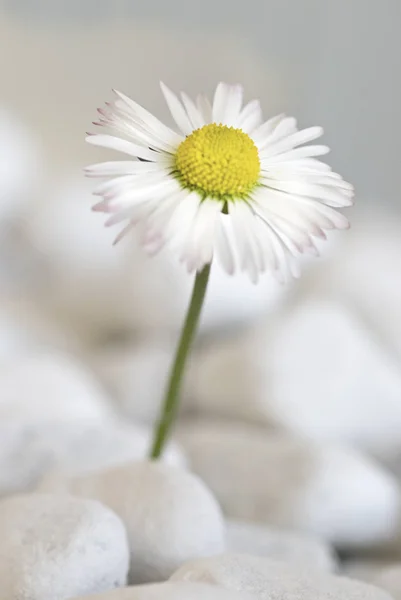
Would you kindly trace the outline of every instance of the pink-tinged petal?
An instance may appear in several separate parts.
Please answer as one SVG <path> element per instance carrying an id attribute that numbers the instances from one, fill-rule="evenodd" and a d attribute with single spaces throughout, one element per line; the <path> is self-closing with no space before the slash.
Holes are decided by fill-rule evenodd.
<path id="1" fill-rule="evenodd" d="M 117 96 L 118 96 L 128 109 L 130 109 L 133 115 L 139 118 L 148 131 L 149 131 L 161 138 L 171 146 L 176 147 L 182 141 L 182 137 L 165 125 L 151 113 L 127 96 L 116 90 L 113 90 Z"/>
<path id="2" fill-rule="evenodd" d="M 88 143 L 93 145 L 111 149 L 128 154 L 132 156 L 137 157 L 154 162 L 157 162 L 160 157 L 164 158 L 160 153 L 153 151 L 147 148 L 119 138 L 109 135 L 102 134 L 98 135 L 88 135 L 85 141 Z"/>

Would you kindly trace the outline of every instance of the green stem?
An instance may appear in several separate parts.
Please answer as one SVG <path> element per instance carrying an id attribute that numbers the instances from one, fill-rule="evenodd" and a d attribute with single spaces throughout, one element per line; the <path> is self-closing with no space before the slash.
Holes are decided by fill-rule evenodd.
<path id="1" fill-rule="evenodd" d="M 159 458 L 164 448 L 177 413 L 179 401 L 179 396 L 185 367 L 189 353 L 197 328 L 205 296 L 210 273 L 210 265 L 206 265 L 201 272 L 197 273 L 190 303 L 176 353 L 170 376 L 160 417 L 154 431 L 154 435 L 150 454 L 150 458 L 155 459 Z"/>

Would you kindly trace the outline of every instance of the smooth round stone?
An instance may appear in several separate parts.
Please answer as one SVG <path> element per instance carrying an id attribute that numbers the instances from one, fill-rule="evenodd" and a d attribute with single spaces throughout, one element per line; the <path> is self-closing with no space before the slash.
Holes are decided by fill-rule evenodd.
<path id="1" fill-rule="evenodd" d="M 344 560 L 341 566 L 341 573 L 350 578 L 359 580 L 374 584 L 376 579 L 381 572 L 388 567 L 390 567 L 397 564 L 397 559 L 395 556 L 392 560 L 390 556 L 377 556 L 375 552 L 373 557 L 368 556 L 368 557 L 351 558 Z"/>
<path id="2" fill-rule="evenodd" d="M 124 415 L 136 421 L 147 423 L 153 423 L 158 416 L 169 371 L 174 357 L 175 342 L 156 340 L 149 340 L 135 344 L 107 346 L 95 353 L 90 358 L 91 364 L 98 377 L 109 391 L 115 402 L 116 408 Z"/>
<path id="3" fill-rule="evenodd" d="M 291 564 L 318 569 L 329 572 L 337 570 L 338 564 L 333 548 L 322 540 L 312 536 L 288 530 L 281 530 L 277 528 L 263 526 L 252 523 L 228 520 L 227 525 L 227 551 L 231 553 L 244 553 L 253 555 L 264 556 L 271 559 L 283 561 Z"/>
<path id="4" fill-rule="evenodd" d="M 21 292 L 17 295 L 12 293 L 0 298 L 0 365 L 5 365 L 13 361 L 25 360 L 34 353 L 53 352 L 57 349 L 61 351 L 70 351 L 74 352 L 79 349 L 81 343 L 77 332 L 73 332 L 62 327 L 40 307 L 26 298 L 21 299 Z"/>
<path id="5" fill-rule="evenodd" d="M 213 585 L 202 583 L 170 582 L 135 586 L 117 589 L 109 592 L 88 596 L 82 596 L 72 600 L 83 600 L 87 599 L 100 600 L 242 600 L 249 600 L 253 597 L 246 594 L 241 594 L 225 590 L 224 588 Z"/>
<path id="6" fill-rule="evenodd" d="M 401 600 L 401 565 L 399 553 L 392 558 L 388 556 L 380 559 L 376 557 L 369 559 L 355 559 L 346 562 L 343 568 L 347 576 L 370 583 L 385 590 L 390 593 L 394 600 Z"/>
<path id="7" fill-rule="evenodd" d="M 341 549 L 361 548 L 389 543 L 396 538 L 399 524 L 401 493 L 399 485 L 395 478 L 377 463 L 353 449 L 331 444 L 319 444 L 303 439 L 277 433 L 270 433 L 252 426 L 205 422 L 192 425 L 188 423 L 181 427 L 178 438 L 187 454 L 192 468 L 205 482 L 216 496 L 229 518 L 293 529 L 317 536 Z"/>
<path id="8" fill-rule="evenodd" d="M 117 421 L 103 424 L 93 424 L 86 422 L 68 425 L 60 424 L 53 427 L 51 425 L 42 431 L 42 439 L 48 450 L 53 456 L 53 467 L 55 471 L 60 470 L 71 476 L 95 472 L 105 469 L 145 459 L 150 449 L 153 435 L 152 430 L 144 425 Z M 172 441 L 166 444 L 161 460 L 165 463 L 181 467 L 187 467 L 185 455 L 178 444 Z"/>
<path id="9" fill-rule="evenodd" d="M 401 282 L 398 265 L 393 257 L 401 255 L 401 231 L 399 219 L 390 212 L 386 212 L 380 204 L 379 209 L 360 212 L 351 229 L 344 237 L 341 246 L 323 266 L 318 264 L 311 284 L 312 292 L 334 295 L 348 305 L 355 307 L 359 314 L 368 326 L 374 337 L 381 342 L 388 352 L 396 354 L 398 361 L 401 357 Z M 391 441 L 400 449 L 395 434 Z"/>
<path id="10" fill-rule="evenodd" d="M 401 600 L 401 562 L 384 568 L 377 574 L 373 581 L 374 584 L 390 593 L 394 600 Z"/>
<path id="11" fill-rule="evenodd" d="M 49 491 L 67 491 L 77 496 L 96 499 L 113 509 L 122 519 L 128 532 L 131 554 L 130 583 L 151 583 L 165 580 L 185 561 L 197 557 L 218 554 L 224 550 L 224 523 L 220 507 L 212 494 L 199 478 L 183 470 L 157 462 L 143 461 L 105 470 L 86 476 L 68 478 L 54 475 L 44 479 L 39 489 Z"/>
<path id="12" fill-rule="evenodd" d="M 184 565 L 171 577 L 171 581 L 188 581 L 193 582 L 200 581 L 217 585 L 233 592 L 248 593 L 261 600 L 389 600 L 392 598 L 387 593 L 370 585 L 345 578 L 327 574 L 308 568 L 303 569 L 277 561 L 245 554 L 224 554 L 219 556 L 195 560 Z"/>
<path id="13" fill-rule="evenodd" d="M 129 551 L 126 533 L 122 522 L 113 512 L 96 501 L 84 500 L 63 495 L 30 494 L 22 496 L 16 496 L 0 502 L 0 597 L 9 600 L 67 600 L 74 596 L 105 591 L 126 584 L 129 562 Z"/>
<path id="14" fill-rule="evenodd" d="M 1 108 L 0 113 L 0 154 L 2 158 L 0 165 L 0 224 L 20 213 L 24 209 L 26 202 L 32 199 L 32 193 L 39 180 L 41 161 L 40 150 L 32 132 L 20 121 L 18 117 Z"/>
<path id="15" fill-rule="evenodd" d="M 401 440 L 399 433 L 401 426 L 401 373 L 395 356 L 355 311 L 322 293 L 320 296 L 306 293 L 288 303 L 270 320 L 261 320 L 252 330 L 248 329 L 231 339 L 215 341 L 203 349 L 192 362 L 188 378 L 188 394 L 191 408 L 203 416 L 216 415 L 232 420 L 244 420 L 287 431 L 320 442 L 344 443 L 384 459 L 401 453 Z"/>
<path id="16" fill-rule="evenodd" d="M 12 420 L 0 422 L 0 496 L 33 488 L 44 474 L 50 471 L 61 471 L 70 476 L 88 473 L 142 459 L 147 456 L 151 443 L 152 431 L 144 426 L 117 422 L 103 423 L 94 423 L 90 420 L 83 419 L 76 422 L 46 422 L 41 425 L 31 425 Z M 170 441 L 166 446 L 162 459 L 165 463 L 186 467 L 185 455 L 176 443 Z"/>
<path id="17" fill-rule="evenodd" d="M 106 395 L 99 384 L 84 367 L 72 359 L 63 355 L 51 354 L 47 352 L 28 356 L 20 359 L 11 361 L 0 368 L 0 421 L 17 420 L 22 423 L 34 425 L 41 425 L 45 422 L 58 421 L 69 422 L 85 419 L 95 422 L 107 422 L 113 418 L 114 413 L 110 406 Z"/>

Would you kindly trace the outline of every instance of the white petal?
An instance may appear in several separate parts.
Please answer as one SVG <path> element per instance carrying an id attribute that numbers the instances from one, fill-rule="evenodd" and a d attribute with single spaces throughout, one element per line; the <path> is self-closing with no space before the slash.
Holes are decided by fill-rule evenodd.
<path id="1" fill-rule="evenodd" d="M 230 85 L 223 83 L 219 83 L 215 92 L 213 104 L 213 120 L 215 123 L 230 126 L 237 126 L 242 104 L 243 92 L 242 86 L 238 85 Z"/>
<path id="2" fill-rule="evenodd" d="M 183 103 L 194 130 L 198 129 L 202 127 L 206 124 L 203 116 L 192 100 L 188 95 L 182 92 L 181 95 Z"/>
<path id="3" fill-rule="evenodd" d="M 186 240 L 195 218 L 201 201 L 200 196 L 195 192 L 189 192 L 186 190 L 181 190 L 180 195 L 181 200 L 167 225 L 165 234 L 170 246 L 181 254 L 182 252 L 182 247 Z"/>
<path id="4" fill-rule="evenodd" d="M 353 205 L 353 192 L 350 190 L 339 189 L 331 186 L 323 186 L 311 184 L 303 181 L 280 181 L 270 180 L 269 187 L 293 195 L 296 200 L 296 196 L 304 196 L 318 199 L 330 206 L 337 207 L 345 207 Z"/>
<path id="5" fill-rule="evenodd" d="M 208 98 L 200 93 L 197 98 L 197 107 L 203 118 L 205 124 L 209 124 L 213 122 L 212 107 Z"/>
<path id="6" fill-rule="evenodd" d="M 135 223 L 129 222 L 120 232 L 116 237 L 113 243 L 113 245 L 115 245 L 119 243 L 135 226 Z"/>
<path id="7" fill-rule="evenodd" d="M 162 198 L 144 198 L 138 199 L 138 202 L 132 204 L 120 210 L 116 213 L 109 217 L 105 223 L 105 227 L 110 227 L 127 220 L 136 225 L 140 222 L 143 222 L 147 217 L 157 206 L 162 199 Z"/>
<path id="8" fill-rule="evenodd" d="M 173 179 L 169 179 L 158 182 L 151 182 L 140 187 L 130 188 L 117 195 L 109 201 L 109 208 L 114 211 L 135 206 L 139 203 L 155 198 L 162 198 L 175 192 L 181 189 L 178 183 Z"/>
<path id="9" fill-rule="evenodd" d="M 310 237 L 311 234 L 303 227 L 299 223 L 295 223 L 296 219 L 296 215 L 295 211 L 289 211 L 287 219 L 283 214 L 283 210 L 278 209 L 273 207 L 272 203 L 264 204 L 255 201 L 253 205 L 258 214 L 269 224 L 270 224 L 283 240 L 289 239 L 295 246 L 298 252 L 308 251 L 314 253 L 316 252 L 313 242 Z"/>
<path id="10" fill-rule="evenodd" d="M 299 159 L 306 158 L 323 155 L 327 154 L 330 150 L 329 146 L 323 145 L 311 145 L 309 146 L 305 146 L 291 150 L 287 152 L 278 154 L 279 155 L 266 158 L 261 160 L 261 165 L 275 164 L 284 163 L 288 161 L 294 161 L 295 159 Z"/>
<path id="11" fill-rule="evenodd" d="M 213 256 L 216 224 L 218 216 L 222 209 L 223 203 L 214 199 L 205 199 L 199 206 L 198 210 L 191 229 L 188 233 L 188 237 L 185 244 L 181 258 L 186 263 L 189 272 L 196 270 L 200 271 L 205 265 L 211 263 Z"/>
<path id="12" fill-rule="evenodd" d="M 267 138 L 272 135 L 275 130 L 277 126 L 281 121 L 285 119 L 285 115 L 281 114 L 271 118 L 267 121 L 262 124 L 253 131 L 251 136 L 256 145 L 258 146 Z"/>
<path id="13" fill-rule="evenodd" d="M 285 117 L 278 123 L 273 133 L 273 137 L 275 141 L 293 134 L 298 131 L 297 126 L 297 120 L 293 117 Z"/>
<path id="14" fill-rule="evenodd" d="M 103 196 L 107 199 L 115 198 L 118 195 L 144 187 L 158 183 L 171 179 L 167 171 L 165 171 L 159 167 L 150 174 L 146 173 L 130 175 L 125 175 L 113 178 L 103 182 L 94 188 L 93 194 Z"/>
<path id="15" fill-rule="evenodd" d="M 153 149 L 170 153 L 174 153 L 177 145 L 171 145 L 159 135 L 155 134 L 150 128 L 145 125 L 140 118 L 131 111 L 121 100 L 117 100 L 111 108 L 107 111 L 98 108 L 103 117 L 98 124 L 112 130 L 121 137 L 127 137 L 131 140 L 141 145 L 149 147 Z"/>
<path id="16" fill-rule="evenodd" d="M 179 128 L 185 135 L 189 135 L 193 130 L 190 120 L 186 112 L 181 103 L 175 94 L 161 81 L 160 85 L 167 104 L 174 120 Z"/>
<path id="17" fill-rule="evenodd" d="M 148 129 L 173 147 L 175 147 L 183 140 L 178 134 L 165 125 L 151 113 L 130 98 L 114 89 L 115 94 L 119 97 L 132 112 L 135 116 L 139 117 L 140 120 Z"/>
<path id="18" fill-rule="evenodd" d="M 216 238 L 215 245 L 216 255 L 222 267 L 229 275 L 233 275 L 235 271 L 235 259 L 231 241 L 229 236 L 230 220 L 230 216 L 222 213 L 220 213 L 217 223 L 216 230 Z"/>
<path id="19" fill-rule="evenodd" d="M 264 218 L 270 222 L 277 231 L 291 239 L 299 252 L 307 251 L 316 255 L 316 250 L 311 236 L 319 237 L 326 240 L 326 236 L 315 215 L 311 218 L 301 211 L 287 206 L 280 209 L 275 209 L 270 205 L 266 208 L 259 205 L 256 208 Z"/>
<path id="20" fill-rule="evenodd" d="M 156 162 L 160 159 L 165 160 L 165 154 L 156 152 L 144 147 L 114 136 L 101 134 L 100 135 L 94 134 L 96 135 L 90 135 L 86 137 L 86 142 L 96 146 L 108 148 L 150 161 Z"/>
<path id="21" fill-rule="evenodd" d="M 323 134 L 323 129 L 320 127 L 312 127 L 297 132 L 266 147 L 260 154 L 262 160 L 288 151 L 295 147 L 309 142 L 319 137 Z"/>
<path id="22" fill-rule="evenodd" d="M 257 240 L 251 235 L 251 225 L 249 222 L 250 219 L 254 218 L 249 208 L 245 203 L 240 201 L 229 203 L 229 213 L 232 220 L 235 237 L 237 244 L 240 260 L 240 268 L 248 272 L 250 278 L 253 283 L 257 282 L 259 273 L 263 268 L 263 258 L 261 254 L 260 249 L 257 244 Z"/>
<path id="23" fill-rule="evenodd" d="M 110 161 L 89 166 L 85 168 L 85 174 L 90 177 L 107 177 L 139 174 L 148 173 L 160 172 L 164 167 L 159 164 L 161 163 L 156 163 L 145 161 Z"/>
<path id="24" fill-rule="evenodd" d="M 257 221 L 255 213 L 248 204 L 240 203 L 238 207 L 241 211 L 243 224 L 245 229 L 249 247 L 252 248 L 258 270 L 258 271 L 262 272 L 266 270 L 266 258 L 263 250 L 263 246 L 260 242 L 259 237 L 256 232 L 256 225 Z"/>
<path id="25" fill-rule="evenodd" d="M 142 234 L 141 241 L 145 248 L 153 254 L 161 249 L 165 245 L 168 240 L 168 236 L 166 234 L 167 225 L 174 213 L 177 207 L 181 202 L 185 202 L 185 197 L 182 190 L 179 191 L 161 200 L 156 207 L 148 216 Z"/>
<path id="26" fill-rule="evenodd" d="M 246 105 L 242 110 L 239 116 L 238 123 L 238 128 L 242 129 L 244 132 L 249 134 L 253 132 L 253 130 L 260 126 L 262 122 L 262 112 L 259 100 L 253 100 Z"/>
<path id="27" fill-rule="evenodd" d="M 282 283 L 287 283 L 293 278 L 298 278 L 300 275 L 300 271 L 297 262 L 293 260 L 291 251 L 289 251 L 288 246 L 276 232 L 272 230 L 271 239 L 278 262 L 278 268 L 275 272 L 278 281 Z"/>

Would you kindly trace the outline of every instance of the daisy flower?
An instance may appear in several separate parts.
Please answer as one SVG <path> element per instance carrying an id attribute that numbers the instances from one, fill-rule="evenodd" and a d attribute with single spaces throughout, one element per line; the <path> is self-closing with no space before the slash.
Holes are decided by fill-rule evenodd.
<path id="1" fill-rule="evenodd" d="M 219 83 L 211 104 L 204 95 L 198 96 L 195 102 L 183 92 L 179 99 L 164 83 L 160 86 L 178 130 L 173 131 L 132 99 L 117 91 L 115 101 L 98 110 L 100 118 L 96 124 L 108 129 L 111 133 L 88 135 L 87 142 L 129 155 L 130 160 L 106 162 L 88 167 L 86 171 L 89 176 L 106 178 L 93 192 L 102 198 L 93 209 L 110 214 L 105 225 L 126 224 L 117 239 L 121 239 L 130 229 L 137 226 L 142 245 L 150 253 L 156 253 L 164 247 L 173 249 L 189 271 L 200 271 L 216 257 L 226 272 L 232 274 L 237 270 L 246 271 L 252 281 L 257 281 L 259 274 L 265 271 L 272 272 L 281 280 L 298 275 L 295 258 L 302 252 L 317 254 L 314 238 L 325 238 L 325 230 L 344 229 L 349 226 L 346 218 L 334 209 L 352 205 L 353 187 L 327 165 L 316 158 L 327 153 L 330 148 L 319 144 L 305 145 L 320 137 L 323 132 L 321 126 L 298 130 L 295 118 L 280 115 L 263 122 L 260 104 L 256 99 L 244 105 L 242 86 Z"/>

